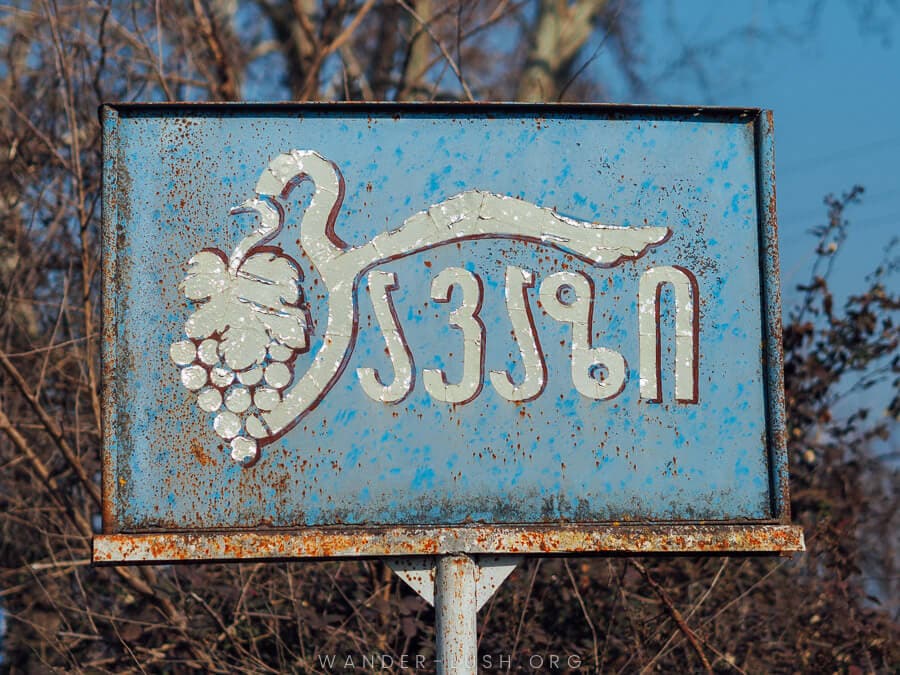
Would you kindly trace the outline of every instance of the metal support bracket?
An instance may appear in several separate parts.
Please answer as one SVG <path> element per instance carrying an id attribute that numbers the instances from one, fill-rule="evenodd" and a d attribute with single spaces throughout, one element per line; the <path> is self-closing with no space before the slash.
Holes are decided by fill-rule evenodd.
<path id="1" fill-rule="evenodd" d="M 475 612 L 479 611 L 503 582 L 522 560 L 522 556 L 477 555 L 471 557 L 475 564 L 474 578 L 476 603 Z M 419 557 L 391 558 L 386 561 L 389 567 L 409 586 L 427 602 L 431 605 L 435 606 L 435 585 L 438 560 L 449 556 L 417 556 Z"/>
<path id="2" fill-rule="evenodd" d="M 387 563 L 393 571 L 424 599 L 435 607 L 436 620 L 436 664 L 439 675 L 461 675 L 477 672 L 477 612 L 521 561 L 521 556 L 469 556 L 462 553 L 442 556 L 390 559 Z"/>

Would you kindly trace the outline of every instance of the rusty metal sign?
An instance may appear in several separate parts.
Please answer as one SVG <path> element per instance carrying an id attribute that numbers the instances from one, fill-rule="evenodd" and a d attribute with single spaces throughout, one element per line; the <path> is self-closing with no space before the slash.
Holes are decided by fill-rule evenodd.
<path id="1" fill-rule="evenodd" d="M 802 549 L 802 532 L 789 525 L 771 115 L 757 110 L 582 106 L 472 105 L 124 105 L 104 106 L 104 533 L 94 538 L 95 561 L 606 552 L 782 552 Z"/>

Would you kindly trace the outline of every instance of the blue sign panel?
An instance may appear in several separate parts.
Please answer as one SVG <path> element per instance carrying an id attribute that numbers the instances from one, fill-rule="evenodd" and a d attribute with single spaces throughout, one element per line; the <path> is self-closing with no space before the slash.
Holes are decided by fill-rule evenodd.
<path id="1" fill-rule="evenodd" d="M 799 531 L 788 526 L 770 116 L 759 111 L 587 106 L 119 106 L 105 107 L 104 269 L 106 412 L 104 527 L 94 546 L 98 560 L 412 554 L 451 550 L 507 552 L 631 550 L 787 550 L 802 546 Z"/>

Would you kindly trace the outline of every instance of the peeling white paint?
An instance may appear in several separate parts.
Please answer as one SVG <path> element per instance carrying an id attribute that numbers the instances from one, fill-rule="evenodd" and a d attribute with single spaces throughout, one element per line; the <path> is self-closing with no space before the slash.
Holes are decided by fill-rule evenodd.
<path id="1" fill-rule="evenodd" d="M 230 411 L 223 411 L 216 416 L 213 423 L 214 429 L 217 434 L 225 440 L 229 440 L 235 437 L 241 431 L 241 423 L 239 417 Z"/>
<path id="2" fill-rule="evenodd" d="M 261 410 L 266 411 L 272 411 L 281 401 L 281 395 L 277 390 L 266 387 L 262 387 L 257 389 L 253 395 L 254 404 Z"/>
<path id="3" fill-rule="evenodd" d="M 283 389 L 290 383 L 291 377 L 290 369 L 284 363 L 278 362 L 274 362 L 267 366 L 264 371 L 264 379 L 269 386 L 278 389 Z"/>
<path id="4" fill-rule="evenodd" d="M 222 398 L 221 393 L 216 389 L 212 388 L 208 388 L 201 391 L 198 395 L 198 406 L 203 410 L 207 412 L 214 412 L 219 409 L 222 403 Z"/>
<path id="5" fill-rule="evenodd" d="M 203 363 L 211 366 L 217 364 L 219 360 L 218 349 L 218 343 L 216 340 L 208 339 L 202 341 L 197 349 L 197 358 Z"/>
<path id="6" fill-rule="evenodd" d="M 170 357 L 176 365 L 182 366 L 192 364 L 196 357 L 196 348 L 193 342 L 186 340 L 174 342 L 170 347 Z"/>
<path id="7" fill-rule="evenodd" d="M 270 433 L 261 420 L 256 415 L 251 415 L 246 419 L 245 428 L 250 436 L 257 439 L 261 439 L 267 437 Z"/>
<path id="8" fill-rule="evenodd" d="M 277 342 L 271 342 L 267 349 L 269 357 L 272 361 L 287 361 L 293 354 L 293 350 L 282 344 Z"/>
<path id="9" fill-rule="evenodd" d="M 181 369 L 181 379 L 184 386 L 188 389 L 193 391 L 201 389 L 208 382 L 208 376 L 206 371 L 202 366 L 193 365 Z"/>
<path id="10" fill-rule="evenodd" d="M 261 368 L 256 366 L 248 370 L 237 374 L 238 379 L 243 385 L 251 386 L 258 383 L 262 380 L 263 372 Z"/>
<path id="11" fill-rule="evenodd" d="M 215 367 L 210 372 L 210 378 L 213 384 L 218 387 L 226 387 L 234 380 L 234 373 L 229 369 L 221 367 Z"/>
<path id="12" fill-rule="evenodd" d="M 242 387 L 238 387 L 229 392 L 225 399 L 225 405 L 227 409 L 237 414 L 241 413 L 248 409 L 252 402 L 251 395 L 248 389 Z"/>
<path id="13" fill-rule="evenodd" d="M 257 448 L 257 441 L 240 436 L 233 439 L 231 443 L 231 458 L 239 462 L 243 462 L 256 456 Z"/>

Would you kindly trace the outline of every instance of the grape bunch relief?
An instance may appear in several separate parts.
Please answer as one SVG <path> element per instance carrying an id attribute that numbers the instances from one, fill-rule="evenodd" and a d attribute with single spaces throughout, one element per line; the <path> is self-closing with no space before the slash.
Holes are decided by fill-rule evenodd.
<path id="1" fill-rule="evenodd" d="M 201 305 L 185 322 L 186 339 L 172 343 L 169 356 L 181 369 L 181 382 L 187 389 L 197 393 L 196 403 L 201 410 L 214 415 L 213 428 L 216 434 L 230 444 L 232 458 L 243 463 L 256 457 L 259 443 L 272 435 L 262 416 L 281 403 L 283 391 L 292 383 L 294 359 L 308 347 L 306 314 L 302 306 L 301 273 L 296 263 L 277 248 L 262 245 L 268 238 L 264 227 L 240 243 L 229 261 L 221 250 L 205 249 L 192 258 L 181 289 L 186 297 Z M 246 205 L 258 211 L 264 207 L 256 200 Z"/>

